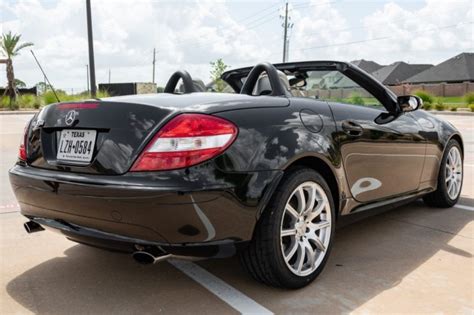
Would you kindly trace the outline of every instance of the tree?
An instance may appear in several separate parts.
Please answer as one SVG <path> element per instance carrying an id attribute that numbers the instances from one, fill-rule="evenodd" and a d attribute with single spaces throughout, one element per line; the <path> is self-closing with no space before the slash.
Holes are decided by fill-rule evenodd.
<path id="1" fill-rule="evenodd" d="M 26 87 L 26 83 L 23 81 L 19 79 L 15 78 L 15 87 L 24 88 Z"/>
<path id="2" fill-rule="evenodd" d="M 39 92 L 39 93 L 43 94 L 50 89 L 49 88 L 49 87 L 45 82 L 41 81 L 36 84 L 36 87 Z"/>
<path id="3" fill-rule="evenodd" d="M 12 34 L 10 30 L 10 32 L 3 34 L 0 41 L 0 53 L 8 59 L 2 61 L 6 64 L 7 82 L 8 80 L 7 88 L 5 92 L 10 98 L 10 107 L 16 99 L 16 89 L 12 58 L 18 55 L 21 50 L 25 48 L 33 45 L 33 43 L 28 42 L 24 43 L 20 43 L 21 35 L 17 34 Z"/>
<path id="4" fill-rule="evenodd" d="M 221 57 L 214 62 L 210 62 L 211 67 L 212 67 L 210 72 L 211 78 L 211 79 L 214 83 L 215 89 L 217 92 L 221 92 L 225 89 L 226 85 L 225 80 L 224 82 L 221 78 L 222 75 L 229 66 L 224 63 Z"/>

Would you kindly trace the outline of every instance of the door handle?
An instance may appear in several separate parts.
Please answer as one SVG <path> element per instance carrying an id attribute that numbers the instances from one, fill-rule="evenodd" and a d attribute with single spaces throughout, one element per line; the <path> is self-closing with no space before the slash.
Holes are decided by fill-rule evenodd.
<path id="1" fill-rule="evenodd" d="M 357 123 L 354 122 L 350 120 L 346 120 L 342 122 L 342 128 L 344 132 L 348 135 L 353 136 L 361 136 L 363 133 L 363 127 Z"/>

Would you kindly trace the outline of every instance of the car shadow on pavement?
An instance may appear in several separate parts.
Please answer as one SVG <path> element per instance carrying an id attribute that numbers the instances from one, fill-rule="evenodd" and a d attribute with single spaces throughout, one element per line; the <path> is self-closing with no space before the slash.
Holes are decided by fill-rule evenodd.
<path id="1" fill-rule="evenodd" d="M 460 209 L 429 209 L 420 202 L 415 203 L 372 217 L 337 230 L 336 239 L 332 253 L 325 270 L 316 281 L 305 288 L 293 291 L 272 288 L 255 282 L 241 268 L 236 257 L 225 259 L 214 259 L 198 262 L 204 268 L 275 313 L 312 313 L 316 310 L 320 313 L 345 313 L 356 309 L 379 294 L 396 286 L 408 275 L 440 251 L 445 251 L 453 255 L 472 258 L 472 246 L 463 246 L 466 238 L 472 240 L 472 226 L 467 226 L 473 219 L 474 212 Z M 32 268 L 10 281 L 7 286 L 7 292 L 15 301 L 34 313 L 84 313 L 99 314 L 120 313 L 197 312 L 227 313 L 231 310 L 210 293 L 168 263 L 163 263 L 152 266 L 137 265 L 128 255 L 107 252 L 81 245 L 75 245 L 66 250 L 63 257 L 53 258 Z M 465 199 L 463 204 L 474 204 L 474 199 Z M 461 240 L 453 242 L 454 237 Z M 428 278 L 427 282 L 435 280 Z"/>
<path id="2" fill-rule="evenodd" d="M 289 313 L 304 314 L 317 312 L 321 314 L 350 313 L 383 292 L 396 286 L 413 272 L 439 252 L 443 251 L 465 258 L 472 259 L 472 247 L 473 227 L 474 212 L 455 208 L 445 209 L 435 209 L 426 207 L 421 200 L 409 205 L 360 221 L 337 230 L 334 247 L 325 269 L 321 275 L 308 287 L 295 291 L 280 290 L 263 286 L 252 280 L 238 265 L 238 259 L 218 260 L 210 260 L 199 263 L 205 268 L 268 308 L 279 313 Z M 427 289 L 423 285 L 433 286 L 427 290 L 433 289 L 431 299 L 436 295 L 436 288 L 457 284 L 445 279 L 448 285 L 443 282 L 436 283 L 437 279 L 449 277 L 432 274 L 423 274 L 427 279 L 419 279 L 421 287 L 413 287 L 414 291 Z M 464 266 L 450 266 L 450 273 L 467 272 L 469 265 L 468 259 Z M 466 205 L 474 206 L 474 200 L 465 198 L 461 202 Z M 452 293 L 460 302 L 464 298 L 453 291 Z M 464 303 L 472 304 L 468 292 Z M 448 296 L 437 296 L 437 300 L 453 298 Z M 446 263 L 436 267 L 445 268 L 438 273 L 445 272 Z M 453 242 L 454 237 L 459 239 Z"/>

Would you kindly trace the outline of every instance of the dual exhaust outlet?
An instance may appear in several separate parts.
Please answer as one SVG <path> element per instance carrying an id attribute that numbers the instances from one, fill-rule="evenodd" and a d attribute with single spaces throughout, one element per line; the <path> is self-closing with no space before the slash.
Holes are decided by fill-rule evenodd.
<path id="1" fill-rule="evenodd" d="M 152 247 L 145 249 L 144 247 L 136 245 L 136 249 L 140 249 L 132 253 L 132 258 L 138 263 L 143 265 L 147 265 L 154 264 L 159 262 L 164 261 L 172 257 L 173 255 L 167 253 L 157 247 Z M 25 230 L 28 234 L 39 232 L 45 230 L 41 225 L 33 221 L 29 221 L 23 224 Z"/>

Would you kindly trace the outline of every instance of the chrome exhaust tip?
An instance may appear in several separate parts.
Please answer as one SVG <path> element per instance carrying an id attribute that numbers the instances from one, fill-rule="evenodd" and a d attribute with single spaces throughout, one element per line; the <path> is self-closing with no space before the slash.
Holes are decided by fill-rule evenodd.
<path id="1" fill-rule="evenodd" d="M 164 261 L 172 257 L 172 255 L 162 251 L 154 250 L 146 251 L 148 250 L 139 250 L 141 251 L 137 251 L 132 254 L 132 258 L 138 263 L 143 265 L 147 265 L 154 264 L 159 262 Z"/>
<path id="2" fill-rule="evenodd" d="M 25 223 L 23 225 L 27 233 L 31 234 L 32 233 L 43 231 L 44 229 L 42 226 L 37 223 L 33 221 L 29 221 Z"/>

